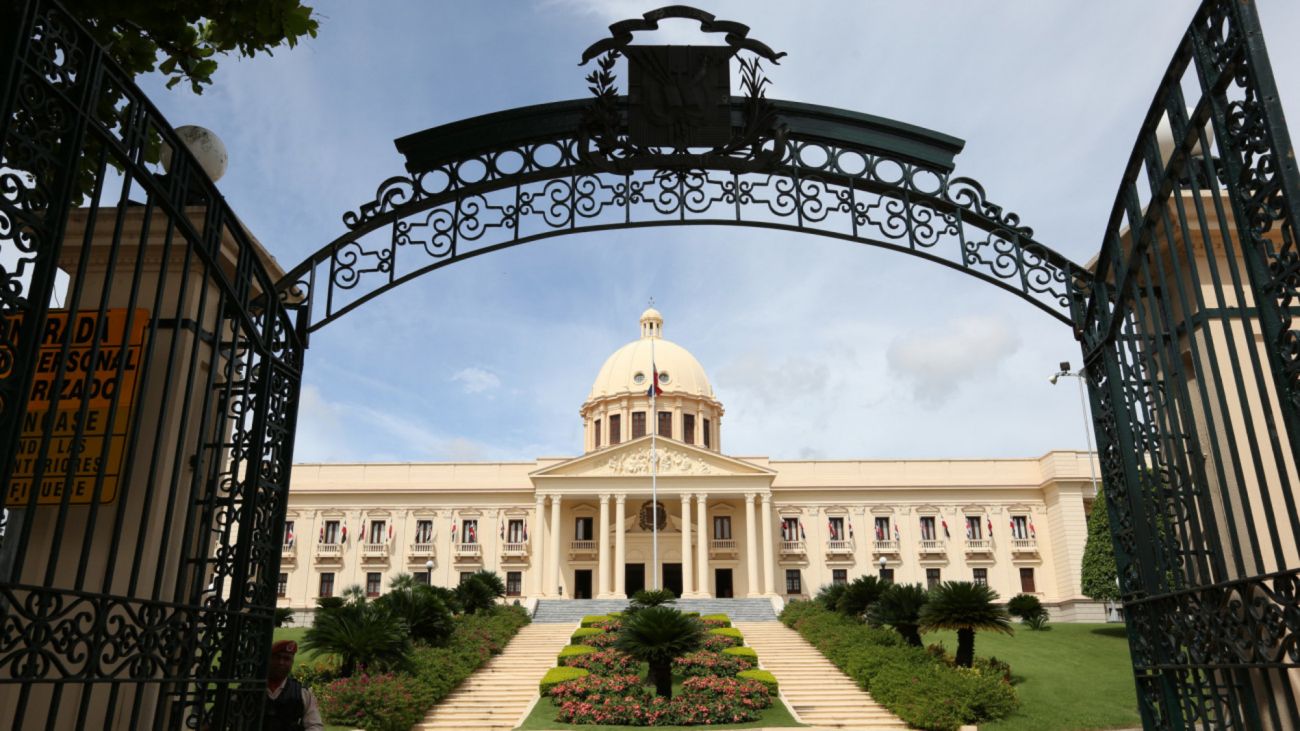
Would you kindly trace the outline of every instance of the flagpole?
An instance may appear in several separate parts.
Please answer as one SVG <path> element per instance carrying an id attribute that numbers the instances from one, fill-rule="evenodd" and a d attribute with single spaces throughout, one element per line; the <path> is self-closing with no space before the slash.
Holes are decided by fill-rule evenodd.
<path id="1" fill-rule="evenodd" d="M 657 366 L 654 356 L 654 338 L 652 333 L 651 340 L 652 368 L 650 394 L 650 412 L 649 417 L 652 426 L 651 459 L 652 501 L 652 560 L 653 586 L 655 590 L 660 590 L 660 571 L 658 561 L 658 544 L 657 537 L 658 513 L 657 490 L 657 453 L 656 449 L 657 433 L 657 370 Z"/>

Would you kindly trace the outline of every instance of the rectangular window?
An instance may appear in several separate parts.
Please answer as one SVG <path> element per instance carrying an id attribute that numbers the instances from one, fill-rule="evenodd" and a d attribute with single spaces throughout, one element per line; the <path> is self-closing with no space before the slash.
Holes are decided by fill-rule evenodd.
<path id="1" fill-rule="evenodd" d="M 524 536 L 524 521 L 521 519 L 512 519 L 508 521 L 507 532 L 507 542 L 512 543 L 522 543 L 525 541 Z"/>
<path id="2" fill-rule="evenodd" d="M 801 540 L 801 531 L 798 518 L 782 518 L 782 541 L 796 541 Z"/>
<path id="3" fill-rule="evenodd" d="M 594 433 L 593 437 L 594 443 L 594 447 L 599 448 L 602 443 L 602 436 L 601 434 L 602 420 L 597 418 L 594 422 Z"/>
<path id="4" fill-rule="evenodd" d="M 966 526 L 966 536 L 968 540 L 981 540 L 983 536 L 982 519 L 978 516 L 966 516 L 965 520 Z"/>
<path id="5" fill-rule="evenodd" d="M 369 525 L 369 531 L 368 542 L 372 544 L 381 544 L 385 542 L 387 538 L 387 526 L 386 521 L 380 520 L 372 520 Z"/>
<path id="6" fill-rule="evenodd" d="M 427 544 L 432 543 L 433 531 L 433 520 L 417 520 L 415 534 L 414 543 L 419 544 Z"/>
<path id="7" fill-rule="evenodd" d="M 798 595 L 802 593 L 801 574 L 800 569 L 786 569 L 786 593 L 789 595 Z"/>
<path id="8" fill-rule="evenodd" d="M 832 584 L 839 585 L 847 584 L 847 569 L 833 569 L 832 574 Z"/>
<path id="9" fill-rule="evenodd" d="M 282 598 L 286 596 L 287 592 L 288 573 L 282 572 L 278 574 L 277 591 L 277 597 Z"/>
<path id="10" fill-rule="evenodd" d="M 836 541 L 842 541 L 847 540 L 847 536 L 845 532 L 844 523 L 844 518 L 840 517 L 831 517 L 828 522 L 829 540 Z"/>
<path id="11" fill-rule="evenodd" d="M 478 543 L 477 536 L 477 519 L 465 519 L 462 523 L 461 543 L 466 544 L 474 544 Z"/>
<path id="12" fill-rule="evenodd" d="M 691 414 L 684 414 L 683 417 L 682 441 L 687 444 L 695 444 L 695 416 Z"/>
<path id="13" fill-rule="evenodd" d="M 658 412 L 657 434 L 664 437 L 671 438 L 673 433 L 672 426 L 672 412 L 661 412 Z"/>
<path id="14" fill-rule="evenodd" d="M 609 444 L 614 445 L 621 443 L 621 415 L 609 415 Z"/>
<path id="15" fill-rule="evenodd" d="M 711 424 L 710 419 L 704 418 L 702 422 L 702 440 L 704 448 L 712 448 L 712 443 Z"/>
<path id="16" fill-rule="evenodd" d="M 509 571 L 506 575 L 506 580 L 505 584 L 506 590 L 506 596 L 516 597 L 521 596 L 522 572 L 516 571 Z"/>
<path id="17" fill-rule="evenodd" d="M 938 568 L 926 568 L 926 573 L 927 589 L 933 589 L 941 582 L 940 571 Z"/>
<path id="18" fill-rule="evenodd" d="M 294 521 L 290 520 L 285 522 L 285 526 L 283 540 L 283 544 L 286 546 L 292 546 L 294 542 Z"/>
<path id="19" fill-rule="evenodd" d="M 646 416 L 645 412 L 632 412 L 632 431 L 631 438 L 635 439 L 646 435 Z"/>
<path id="20" fill-rule="evenodd" d="M 925 516 L 920 518 L 921 536 L 921 540 L 937 540 L 936 523 L 936 519 L 932 516 Z"/>
<path id="21" fill-rule="evenodd" d="M 381 582 L 382 574 L 378 572 L 368 572 L 366 575 L 366 596 L 371 598 L 379 596 L 381 588 Z"/>
<path id="22" fill-rule="evenodd" d="M 413 573 L 413 577 L 415 582 L 427 585 L 431 585 L 431 572 L 427 571 L 418 571 Z"/>
<path id="23" fill-rule="evenodd" d="M 884 568 L 880 570 L 880 578 L 884 581 L 893 582 L 894 578 L 894 569 L 890 568 Z"/>
<path id="24" fill-rule="evenodd" d="M 318 596 L 322 597 L 329 597 L 333 596 L 334 584 L 334 573 L 330 572 L 324 572 L 320 573 L 319 590 Z"/>
<path id="25" fill-rule="evenodd" d="M 1035 593 L 1036 589 L 1034 575 L 1034 569 L 1031 567 L 1020 568 L 1021 591 L 1024 593 Z"/>
<path id="26" fill-rule="evenodd" d="M 877 517 L 874 519 L 875 533 L 875 540 L 889 540 L 892 538 L 890 530 L 890 519 L 887 517 Z"/>
<path id="27" fill-rule="evenodd" d="M 973 568 L 973 583 L 980 586 L 988 586 L 987 568 Z"/>
<path id="28" fill-rule="evenodd" d="M 1011 518 L 1012 538 L 1024 540 L 1030 538 L 1029 523 L 1027 516 L 1014 516 Z"/>
<path id="29" fill-rule="evenodd" d="M 330 520 L 325 522 L 323 532 L 323 542 L 326 544 L 336 544 L 339 542 L 340 522 L 336 520 Z"/>
<path id="30" fill-rule="evenodd" d="M 461 571 L 463 572 L 459 572 L 459 583 L 463 584 L 469 580 L 473 576 L 473 572 Z"/>
<path id="31" fill-rule="evenodd" d="M 581 541 L 590 541 L 595 540 L 594 533 L 594 518 L 590 517 L 579 517 L 575 519 L 575 527 L 574 540 Z"/>
<path id="32" fill-rule="evenodd" d="M 713 516 L 713 538 L 716 540 L 730 540 L 732 536 L 731 516 Z"/>

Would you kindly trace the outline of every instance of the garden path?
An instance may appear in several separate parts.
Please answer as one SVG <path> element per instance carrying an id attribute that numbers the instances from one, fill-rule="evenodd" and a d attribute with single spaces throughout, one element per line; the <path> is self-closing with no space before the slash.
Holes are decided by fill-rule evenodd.
<path id="1" fill-rule="evenodd" d="M 555 665 L 556 657 L 576 628 L 576 624 L 545 624 L 533 623 L 522 628 L 501 653 L 473 674 L 434 708 L 413 731 L 470 731 L 511 729 L 518 725 L 538 695 L 538 682 L 548 669 Z"/>
<path id="2" fill-rule="evenodd" d="M 904 722 L 873 699 L 796 632 L 777 622 L 737 622 L 733 625 L 744 634 L 746 644 L 758 653 L 761 666 L 776 677 L 787 704 L 801 721 L 817 727 L 858 729 L 865 731 L 908 729 Z"/>

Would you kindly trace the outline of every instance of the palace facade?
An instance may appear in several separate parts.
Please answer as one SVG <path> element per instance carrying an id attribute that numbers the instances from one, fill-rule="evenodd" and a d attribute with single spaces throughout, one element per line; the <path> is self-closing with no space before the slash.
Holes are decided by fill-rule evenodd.
<path id="1" fill-rule="evenodd" d="M 722 450 L 724 412 L 701 365 L 686 349 L 663 338 L 663 317 L 652 308 L 640 318 L 640 337 L 607 358 L 579 412 L 584 422 L 584 454 L 573 458 L 499 463 L 301 464 L 294 466 L 279 586 L 280 605 L 308 611 L 318 599 L 357 584 L 372 596 L 383 592 L 399 572 L 448 587 L 479 568 L 499 572 L 510 596 L 528 604 L 540 598 L 620 598 L 658 583 L 685 597 L 808 597 L 823 585 L 873 573 L 899 582 L 931 584 L 950 579 L 987 583 L 1005 599 L 1022 592 L 1037 594 L 1059 619 L 1103 621 L 1102 607 L 1080 595 L 1080 567 L 1086 535 L 1086 517 L 1095 493 L 1086 452 L 1058 451 L 1027 459 L 949 460 L 794 461 L 726 455 Z M 661 391 L 651 409 L 652 351 Z M 652 455 L 659 455 L 655 480 L 651 478 Z"/>

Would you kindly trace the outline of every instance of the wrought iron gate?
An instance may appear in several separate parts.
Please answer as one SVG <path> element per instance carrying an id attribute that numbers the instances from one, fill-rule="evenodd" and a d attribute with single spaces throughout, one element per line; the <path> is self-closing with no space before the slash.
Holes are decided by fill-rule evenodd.
<path id="1" fill-rule="evenodd" d="M 278 274 L 156 109 L 75 21 L 53 2 L 18 2 L 0 7 L 0 378 L 0 506 L 6 519 L 0 561 L 0 728 L 259 728 L 294 430 L 302 348 L 289 312 L 273 294 Z"/>
<path id="2" fill-rule="evenodd" d="M 1177 50 L 1148 113 L 1115 201 L 1092 284 L 1076 288 L 1079 335 L 1083 346 L 1141 710 L 1146 728 L 1300 729 L 1300 515 L 1297 511 L 1297 449 L 1300 445 L 1300 351 L 1293 315 L 1300 278 L 1295 226 L 1300 214 L 1300 178 L 1252 2 L 1204 1 Z"/>

